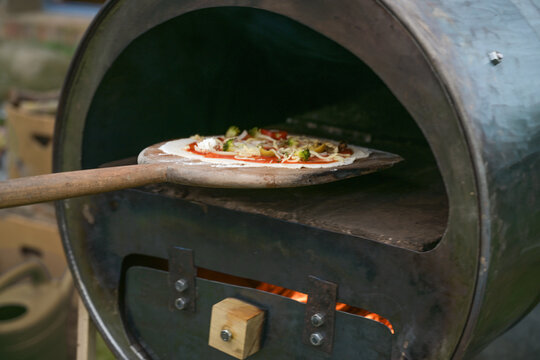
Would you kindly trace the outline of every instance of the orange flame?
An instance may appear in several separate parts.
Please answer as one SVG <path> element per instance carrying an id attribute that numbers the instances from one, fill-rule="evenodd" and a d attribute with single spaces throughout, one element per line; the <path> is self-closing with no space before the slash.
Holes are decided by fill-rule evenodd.
<path id="1" fill-rule="evenodd" d="M 393 327 L 389 321 L 383 317 L 375 313 L 370 312 L 366 310 L 348 305 L 344 303 L 338 302 L 336 304 L 336 310 L 349 313 L 367 318 L 373 320 L 380 322 L 388 327 L 392 334 L 394 334 L 394 330 Z M 270 284 L 261 282 L 255 287 L 259 290 L 265 291 L 287 297 L 302 303 L 307 303 L 308 296 L 307 294 Z"/>
<path id="2" fill-rule="evenodd" d="M 240 286 L 253 288 L 275 294 L 290 298 L 301 303 L 307 303 L 308 295 L 303 293 L 282 287 L 266 283 L 222 273 L 202 268 L 197 268 L 197 276 L 206 279 Z M 392 324 L 385 318 L 379 315 L 360 308 L 354 307 L 337 301 L 335 310 L 357 315 L 377 321 L 387 326 L 393 335 L 394 331 Z"/>

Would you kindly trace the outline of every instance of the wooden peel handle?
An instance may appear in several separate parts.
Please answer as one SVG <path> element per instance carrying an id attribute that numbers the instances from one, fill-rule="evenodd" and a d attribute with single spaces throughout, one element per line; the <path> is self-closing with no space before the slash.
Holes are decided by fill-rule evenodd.
<path id="1" fill-rule="evenodd" d="M 0 182 L 0 208 L 11 207 L 80 196 L 100 193 L 141 186 L 154 183 L 166 182 L 167 176 L 167 164 L 152 164 L 134 165 L 86 170 L 75 171 L 20 178 Z"/>

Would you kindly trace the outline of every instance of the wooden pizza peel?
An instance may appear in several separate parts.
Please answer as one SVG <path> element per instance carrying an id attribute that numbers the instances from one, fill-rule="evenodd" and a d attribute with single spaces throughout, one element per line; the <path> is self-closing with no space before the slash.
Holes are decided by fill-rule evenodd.
<path id="1" fill-rule="evenodd" d="M 164 153 L 159 147 L 165 143 L 159 143 L 146 148 L 139 156 L 137 165 L 131 165 L 65 172 L 14 179 L 0 182 L 0 208 L 10 207 L 100 193 L 159 183 L 170 183 L 203 187 L 224 188 L 287 188 L 321 184 L 345 179 L 370 173 L 388 168 L 403 160 L 400 156 L 386 152 L 369 149 L 370 153 L 369 157 L 355 160 L 352 164 L 327 168 L 303 168 L 299 169 L 216 165 L 175 155 Z"/>

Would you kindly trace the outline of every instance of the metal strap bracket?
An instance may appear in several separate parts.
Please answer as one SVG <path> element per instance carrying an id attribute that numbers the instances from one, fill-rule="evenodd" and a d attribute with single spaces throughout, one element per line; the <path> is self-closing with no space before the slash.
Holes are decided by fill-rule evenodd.
<path id="1" fill-rule="evenodd" d="M 309 276 L 309 281 L 308 298 L 306 306 L 303 335 L 302 339 L 305 344 L 312 346 L 323 352 L 330 354 L 332 351 L 334 334 L 335 320 L 335 309 L 337 297 L 337 284 L 320 279 L 313 276 Z"/>
<path id="2" fill-rule="evenodd" d="M 169 304 L 170 311 L 184 311 L 195 312 L 196 308 L 196 286 L 195 288 L 196 268 L 194 267 L 193 250 L 179 247 L 171 247 L 169 250 L 169 285 L 170 289 Z"/>

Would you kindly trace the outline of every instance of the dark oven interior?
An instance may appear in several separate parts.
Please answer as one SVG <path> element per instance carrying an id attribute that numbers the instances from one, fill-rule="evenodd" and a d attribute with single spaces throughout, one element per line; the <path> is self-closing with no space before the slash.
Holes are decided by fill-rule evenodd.
<path id="1" fill-rule="evenodd" d="M 418 251 L 434 249 L 445 231 L 448 214 L 448 204 L 442 179 L 427 141 L 411 116 L 374 72 L 355 56 L 321 34 L 282 16 L 254 9 L 220 8 L 197 11 L 169 21 L 147 32 L 127 47 L 113 64 L 102 81 L 94 98 L 87 118 L 82 155 L 82 168 L 93 168 L 108 162 L 135 156 L 145 147 L 164 140 L 200 134 L 221 134 L 232 124 L 247 129 L 253 126 L 283 128 L 292 132 L 318 135 L 399 154 L 405 158 L 404 163 L 381 173 L 326 185 L 286 190 L 230 190 L 161 186 L 149 190 L 230 209 L 260 214 Z"/>

